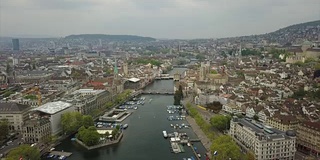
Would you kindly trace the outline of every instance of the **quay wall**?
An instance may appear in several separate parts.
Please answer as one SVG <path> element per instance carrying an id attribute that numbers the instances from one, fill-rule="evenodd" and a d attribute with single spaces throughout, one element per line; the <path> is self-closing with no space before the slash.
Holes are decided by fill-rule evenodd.
<path id="1" fill-rule="evenodd" d="M 79 144 L 84 147 L 88 150 L 90 150 L 103 147 L 110 145 L 119 143 L 123 136 L 123 133 L 121 133 L 117 139 L 117 140 L 112 141 L 101 144 L 96 145 L 92 146 L 88 146 L 84 144 L 84 143 L 77 139 L 75 141 Z"/>

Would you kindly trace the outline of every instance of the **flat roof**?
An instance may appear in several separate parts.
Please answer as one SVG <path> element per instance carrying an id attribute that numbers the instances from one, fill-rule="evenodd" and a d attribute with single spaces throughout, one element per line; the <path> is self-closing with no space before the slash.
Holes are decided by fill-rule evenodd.
<path id="1" fill-rule="evenodd" d="M 265 135 L 266 137 L 267 135 L 268 140 L 276 139 L 281 138 L 289 138 L 286 134 L 286 133 L 282 131 L 272 127 L 263 125 L 264 124 L 256 123 L 256 124 L 252 122 L 245 119 L 238 119 L 237 123 L 249 128 L 256 133 Z M 265 131 L 268 130 L 269 132 Z M 262 128 L 259 128 L 260 127 Z"/>
<path id="2" fill-rule="evenodd" d="M 87 93 L 94 94 L 98 94 L 103 92 L 106 90 L 101 90 L 87 89 L 79 89 L 75 91 L 74 90 L 73 94 L 80 93 L 84 94 Z"/>
<path id="3" fill-rule="evenodd" d="M 55 101 L 57 102 L 49 102 L 38 107 L 32 110 L 37 111 L 43 112 L 49 114 L 54 114 L 72 106 L 72 104 L 70 103 L 59 101 Z"/>
<path id="4" fill-rule="evenodd" d="M 135 83 L 136 82 L 140 81 L 140 79 L 136 78 L 132 78 L 128 79 L 128 80 Z"/>

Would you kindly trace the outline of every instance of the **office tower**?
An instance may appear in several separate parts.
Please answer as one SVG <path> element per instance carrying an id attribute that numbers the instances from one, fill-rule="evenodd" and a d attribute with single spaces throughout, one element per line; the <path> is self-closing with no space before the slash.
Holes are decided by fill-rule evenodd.
<path id="1" fill-rule="evenodd" d="M 12 39 L 13 49 L 15 51 L 19 51 L 20 49 L 19 43 L 19 39 Z"/>

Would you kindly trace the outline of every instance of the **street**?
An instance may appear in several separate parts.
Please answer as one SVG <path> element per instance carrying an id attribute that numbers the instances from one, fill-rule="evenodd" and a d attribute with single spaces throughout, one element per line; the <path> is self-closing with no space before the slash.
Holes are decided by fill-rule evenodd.
<path id="1" fill-rule="evenodd" d="M 17 138 L 17 139 L 12 140 L 12 141 L 11 143 L 7 145 L 7 144 L 2 145 L 0 151 L 0 155 L 4 155 L 6 154 L 12 149 L 19 146 L 19 144 L 21 141 L 22 135 L 18 135 Z"/>

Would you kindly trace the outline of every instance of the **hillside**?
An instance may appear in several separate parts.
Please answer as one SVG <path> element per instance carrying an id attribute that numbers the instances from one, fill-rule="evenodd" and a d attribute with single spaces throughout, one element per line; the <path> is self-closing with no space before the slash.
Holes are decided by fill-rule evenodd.
<path id="1" fill-rule="evenodd" d="M 264 34 L 247 36 L 225 38 L 220 39 L 222 40 L 226 40 L 225 39 L 238 41 L 245 42 L 258 43 L 263 41 L 261 40 L 266 40 L 269 42 L 283 44 L 281 45 L 300 43 L 306 40 L 311 41 L 317 41 L 318 39 L 318 34 L 320 34 L 320 20 L 316 20 L 318 21 L 313 21 L 304 23 L 296 24 L 280 29 L 276 31 Z"/>
<path id="2" fill-rule="evenodd" d="M 156 40 L 156 39 L 149 37 L 144 37 L 132 35 L 114 35 L 96 34 L 82 34 L 78 35 L 71 35 L 64 37 L 67 39 L 98 39 L 114 41 L 152 41 Z"/>

